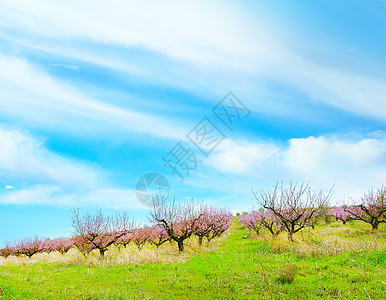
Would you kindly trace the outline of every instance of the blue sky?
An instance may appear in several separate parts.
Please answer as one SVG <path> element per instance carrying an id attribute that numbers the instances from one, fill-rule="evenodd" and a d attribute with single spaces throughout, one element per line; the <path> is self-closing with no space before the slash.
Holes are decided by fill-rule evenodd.
<path id="1" fill-rule="evenodd" d="M 11 240 L 34 234 L 53 237 L 70 234 L 69 210 L 80 207 L 83 211 L 101 208 L 107 213 L 127 209 L 139 220 L 146 221 L 147 207 L 136 199 L 135 186 L 140 177 L 149 172 L 161 172 L 169 180 L 172 194 L 179 200 L 193 198 L 227 206 L 234 212 L 246 210 L 254 206 L 250 189 L 271 187 L 276 181 L 309 181 L 313 187 L 328 188 L 335 184 L 333 202 L 338 203 L 345 196 L 357 196 L 372 187 L 386 182 L 386 1 L 325 1 L 321 2 L 223 1 L 122 1 L 14 1 L 2 0 L 0 7 L 0 241 Z M 205 158 L 185 137 L 203 117 L 208 117 L 227 137 Z M 182 183 L 161 160 L 180 141 L 202 161 Z M 236 121 L 232 132 L 210 112 L 230 90 L 252 113 Z"/>

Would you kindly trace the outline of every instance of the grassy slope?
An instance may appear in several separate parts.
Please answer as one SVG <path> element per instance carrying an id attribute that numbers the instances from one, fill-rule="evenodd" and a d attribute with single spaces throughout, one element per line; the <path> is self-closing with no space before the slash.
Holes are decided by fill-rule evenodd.
<path id="1" fill-rule="evenodd" d="M 247 235 L 236 219 L 229 235 L 220 242 L 221 246 L 218 250 L 191 256 L 189 260 L 184 263 L 161 264 L 153 263 L 137 265 L 105 266 L 61 265 L 53 263 L 45 264 L 0 266 L 0 286 L 3 290 L 3 299 L 163 299 L 252 299 L 258 298 L 289 299 L 310 299 L 323 297 L 333 299 L 369 299 L 366 292 L 374 299 L 386 299 L 386 253 L 385 249 L 353 253 L 349 252 L 332 256 L 302 256 L 288 248 L 278 250 L 267 241 L 256 239 L 244 239 Z M 298 270 L 293 283 L 281 283 L 279 275 L 285 264 L 295 264 Z"/>

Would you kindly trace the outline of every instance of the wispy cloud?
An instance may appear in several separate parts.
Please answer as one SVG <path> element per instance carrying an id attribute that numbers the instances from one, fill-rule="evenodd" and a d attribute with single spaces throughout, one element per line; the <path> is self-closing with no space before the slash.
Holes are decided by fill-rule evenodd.
<path id="1" fill-rule="evenodd" d="M 268 21 L 259 5 L 248 8 L 241 5 L 224 4 L 219 2 L 188 1 L 183 4 L 176 1 L 129 3 L 118 0 L 104 4 L 87 1 L 75 1 L 64 4 L 41 0 L 33 3 L 26 1 L 3 1 L 2 6 L 4 12 L 1 21 L 4 28 L 4 38 L 9 31 L 15 41 L 14 32 L 29 33 L 16 35 L 19 43 L 28 43 L 43 50 L 41 39 L 47 42 L 46 51 L 53 51 L 57 54 L 95 63 L 142 76 L 148 80 L 158 80 L 166 85 L 181 87 L 203 96 L 209 93 L 222 95 L 224 91 L 219 92 L 219 87 L 235 90 L 255 108 L 265 112 L 273 107 L 255 99 L 264 92 L 258 87 L 268 81 L 275 82 L 295 88 L 308 96 L 305 102 L 318 102 L 341 109 L 353 114 L 384 120 L 386 112 L 386 79 L 378 74 L 360 73 L 338 66 L 326 66 L 323 61 L 307 58 L 298 50 L 287 43 L 296 44 L 298 37 L 290 27 Z M 116 58 L 115 51 L 106 51 L 98 56 L 97 45 L 108 46 L 110 50 L 115 47 L 147 53 L 152 52 L 161 55 L 156 61 L 137 58 L 133 63 L 124 58 Z M 64 51 L 52 46 L 52 41 L 59 42 L 72 40 L 75 46 Z M 275 99 L 276 103 L 285 107 L 285 100 Z M 94 47 L 83 47 L 91 42 Z M 196 26 L 199 18 L 201 26 Z M 277 113 L 281 109 L 267 113 Z M 163 68 L 166 63 L 169 67 Z"/>
<path id="2" fill-rule="evenodd" d="M 71 86 L 51 77 L 26 61 L 17 58 L 0 55 L 0 81 L 2 104 L 1 115 L 15 118 L 36 126 L 42 127 L 53 126 L 58 130 L 63 130 L 69 133 L 81 135 L 109 133 L 116 131 L 124 132 L 133 131 L 169 139 L 178 139 L 186 132 L 176 127 L 176 122 L 160 117 L 143 114 L 119 107 L 110 104 L 90 97 Z"/>
<path id="3" fill-rule="evenodd" d="M 64 189 L 60 186 L 44 185 L 36 185 L 31 187 L 13 191 L 5 194 L 0 194 L 0 204 L 34 205 L 45 205 L 61 207 L 93 207 L 106 208 L 118 210 L 144 210 L 148 208 L 143 205 L 135 198 L 135 191 L 126 189 L 106 188 L 97 189 L 80 192 L 75 192 L 68 189 Z"/>
<path id="4" fill-rule="evenodd" d="M 79 70 L 79 66 L 70 64 L 54 63 L 50 63 L 50 66 L 63 68 L 68 69 L 73 71 L 77 71 Z"/>
<path id="5" fill-rule="evenodd" d="M 191 61 L 222 64 L 232 62 L 231 57 L 225 57 L 233 53 L 243 54 L 252 51 L 237 44 L 242 25 L 238 21 L 236 8 L 232 11 L 224 8 L 228 5 L 219 6 L 220 1 L 214 5 L 203 1 L 187 1 L 183 3 L 176 1 L 165 1 L 161 4 L 157 1 L 150 1 L 139 3 L 129 3 L 125 1 L 116 0 L 109 3 L 86 1 L 70 1 L 65 4 L 47 1 L 36 1 L 33 5 L 27 1 L 16 2 L 6 1 L 1 4 L 5 13 L 2 21 L 4 28 L 27 30 L 34 35 L 50 38 L 81 39 L 114 45 L 145 48 L 165 54 L 170 57 L 180 58 Z M 198 17 L 200 21 L 200 26 L 196 26 Z M 220 51 L 224 55 L 218 55 Z M 205 32 L 201 28 L 206 28 Z M 71 22 L 67 21 L 71 18 Z"/>

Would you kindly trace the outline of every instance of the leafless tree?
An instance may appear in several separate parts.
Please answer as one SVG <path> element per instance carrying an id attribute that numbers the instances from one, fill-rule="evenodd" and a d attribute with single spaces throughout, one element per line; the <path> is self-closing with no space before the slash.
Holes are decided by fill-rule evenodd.
<path id="1" fill-rule="evenodd" d="M 197 205 L 192 201 L 186 201 L 182 203 L 177 203 L 174 198 L 170 203 L 166 203 L 166 199 L 159 197 L 154 197 L 153 206 L 149 214 L 149 219 L 154 225 L 161 226 L 165 229 L 171 240 L 177 241 L 179 252 L 184 251 L 184 241 L 194 233 L 194 226 L 201 216 L 197 208 Z"/>
<path id="2" fill-rule="evenodd" d="M 313 218 L 321 214 L 321 212 L 325 210 L 328 205 L 329 200 L 332 195 L 333 188 L 326 192 L 316 189 L 311 189 L 308 184 L 304 183 L 300 185 L 290 183 L 288 187 L 283 186 L 283 183 L 277 183 L 273 189 L 262 190 L 258 193 L 252 190 L 254 197 L 259 205 L 270 211 L 277 216 L 288 234 L 288 239 L 293 242 L 293 235 L 307 226 L 309 226 Z"/>

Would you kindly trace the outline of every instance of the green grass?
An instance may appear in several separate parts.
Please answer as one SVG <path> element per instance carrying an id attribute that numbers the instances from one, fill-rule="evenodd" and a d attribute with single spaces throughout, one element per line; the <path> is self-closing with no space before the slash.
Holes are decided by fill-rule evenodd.
<path id="1" fill-rule="evenodd" d="M 290 245 L 283 234 L 275 241 L 268 238 L 245 238 L 248 234 L 235 219 L 229 233 L 218 241 L 214 251 L 185 255 L 188 259 L 184 262 L 160 263 L 108 266 L 65 265 L 56 263 L 21 265 L 0 265 L 0 285 L 3 299 L 257 299 L 371 299 L 386 299 L 386 255 L 385 236 L 381 233 L 373 235 L 370 231 L 336 225 L 323 227 L 315 231 L 307 231 L 303 233 L 304 242 L 299 234 L 294 245 Z M 349 249 L 335 255 L 315 251 L 313 247 L 319 243 L 325 246 L 331 237 L 339 238 L 332 243 L 352 242 Z M 375 246 L 364 251 L 354 246 L 364 240 L 378 240 Z M 352 239 L 347 230 L 356 233 Z"/>

